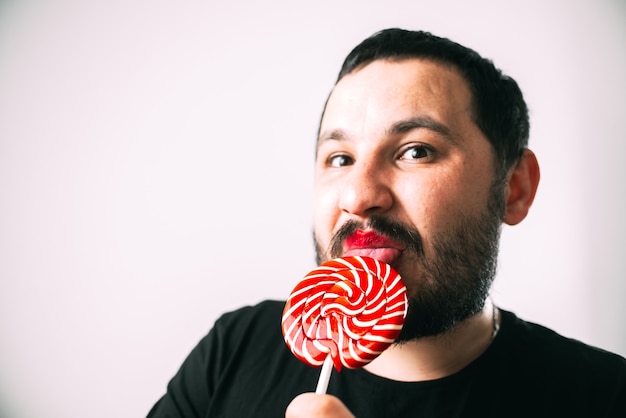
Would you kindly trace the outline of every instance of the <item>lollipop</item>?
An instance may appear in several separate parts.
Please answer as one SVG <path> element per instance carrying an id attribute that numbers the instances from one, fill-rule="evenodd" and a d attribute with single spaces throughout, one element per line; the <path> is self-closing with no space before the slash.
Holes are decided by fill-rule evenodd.
<path id="1" fill-rule="evenodd" d="M 394 341 L 400 332 L 406 315 L 407 305 L 406 289 L 398 273 L 386 263 L 368 257 L 354 256 L 334 259 L 324 263 L 309 273 L 295 287 L 285 305 L 282 320 L 282 328 L 285 341 L 297 358 L 312 366 L 324 365 L 317 392 L 324 392 L 333 364 L 339 372 L 343 367 L 352 368 L 362 367 L 374 359 Z"/>

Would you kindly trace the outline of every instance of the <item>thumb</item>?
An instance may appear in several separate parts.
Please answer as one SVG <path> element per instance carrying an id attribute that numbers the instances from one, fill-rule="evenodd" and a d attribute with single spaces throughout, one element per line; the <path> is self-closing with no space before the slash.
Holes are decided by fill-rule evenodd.
<path id="1" fill-rule="evenodd" d="M 308 417 L 327 418 L 355 418 L 343 403 L 335 396 L 324 394 L 304 393 L 294 398 L 287 408 L 285 418 L 304 418 Z"/>

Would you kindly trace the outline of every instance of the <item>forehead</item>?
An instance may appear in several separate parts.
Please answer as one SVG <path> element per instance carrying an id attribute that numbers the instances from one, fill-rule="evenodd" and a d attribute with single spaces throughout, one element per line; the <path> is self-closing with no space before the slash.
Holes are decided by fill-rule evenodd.
<path id="1" fill-rule="evenodd" d="M 447 126 L 453 128 L 473 122 L 471 118 L 471 93 L 467 82 L 455 67 L 430 60 L 410 58 L 398 61 L 384 60 L 375 61 L 351 73 L 340 80 L 332 91 L 328 100 L 320 128 L 321 135 L 325 129 L 367 128 L 384 128 L 383 124 L 388 124 L 394 121 L 418 116 L 426 116 Z"/>

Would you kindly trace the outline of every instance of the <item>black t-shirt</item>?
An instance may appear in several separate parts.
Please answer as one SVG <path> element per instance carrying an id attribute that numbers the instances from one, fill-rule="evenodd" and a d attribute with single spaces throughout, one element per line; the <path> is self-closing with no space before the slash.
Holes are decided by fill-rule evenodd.
<path id="1" fill-rule="evenodd" d="M 340 398 L 357 418 L 411 417 L 619 417 L 626 418 L 626 360 L 619 356 L 561 336 L 544 327 L 523 321 L 510 312 L 502 311 L 501 331 L 483 355 L 461 371 L 445 378 L 422 382 L 398 382 L 374 375 L 362 369 L 333 371 L 327 392 Z M 305 365 L 293 355 L 284 342 L 281 331 L 281 318 L 284 302 L 266 301 L 252 307 L 246 307 L 222 316 L 193 350 L 168 385 L 167 392 L 150 411 L 149 418 L 166 417 L 283 417 L 287 406 L 297 394 L 315 391 L 320 369 Z"/>

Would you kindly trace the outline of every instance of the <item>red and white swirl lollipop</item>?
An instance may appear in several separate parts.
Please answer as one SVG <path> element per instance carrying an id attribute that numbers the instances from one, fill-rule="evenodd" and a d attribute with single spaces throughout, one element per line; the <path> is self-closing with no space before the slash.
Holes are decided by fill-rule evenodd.
<path id="1" fill-rule="evenodd" d="M 294 288 L 285 306 L 282 319 L 282 328 L 285 341 L 297 358 L 312 366 L 320 366 L 326 362 L 322 375 L 327 374 L 326 385 L 332 363 L 339 372 L 342 367 L 353 368 L 362 367 L 374 359 L 395 341 L 402 328 L 407 310 L 406 289 L 398 273 L 388 264 L 369 257 L 356 256 L 333 259 L 324 263 L 306 275 Z M 318 392 L 325 392 L 325 386 L 322 391 L 318 383 Z"/>

